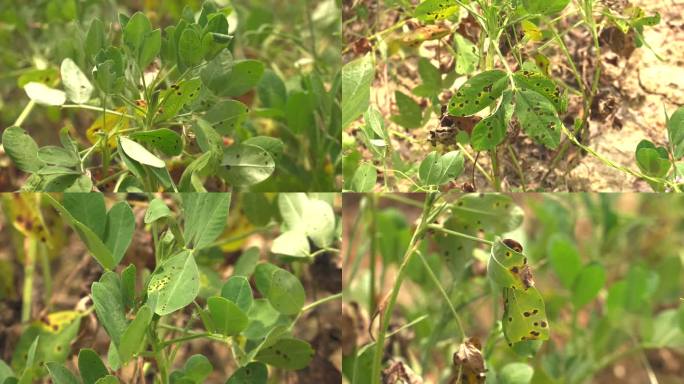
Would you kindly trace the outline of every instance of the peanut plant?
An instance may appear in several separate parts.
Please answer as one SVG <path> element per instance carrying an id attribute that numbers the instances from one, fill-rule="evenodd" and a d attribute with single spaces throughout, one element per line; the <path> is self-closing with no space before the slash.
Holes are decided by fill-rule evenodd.
<path id="1" fill-rule="evenodd" d="M 243 219 L 230 219 L 231 193 L 186 193 L 164 197 L 149 196 L 141 221 L 152 242 L 153 268 L 140 270 L 134 263 L 122 266 L 136 231 L 137 220 L 128 201 L 119 199 L 108 210 L 102 194 L 69 193 L 62 196 L 46 194 L 27 194 L 6 196 L 5 210 L 15 229 L 25 265 L 22 310 L 22 333 L 14 348 L 10 364 L 0 361 L 0 383 L 31 383 L 47 375 L 56 383 L 113 383 L 152 380 L 161 383 L 195 383 L 218 382 L 210 355 L 181 353 L 183 344 L 203 339 L 226 349 L 231 361 L 221 361 L 220 371 L 229 371 L 229 377 L 219 381 L 229 383 L 265 383 L 279 380 L 285 370 L 300 370 L 308 366 L 316 352 L 307 341 L 293 335 L 297 321 L 319 306 L 340 298 L 339 292 L 306 304 L 308 293 L 295 273 L 322 255 L 334 252 L 338 236 L 331 195 L 280 194 L 274 201 L 263 195 L 239 196 L 238 205 L 248 204 L 254 198 L 265 199 L 261 208 L 248 214 L 249 222 L 261 223 L 261 227 L 253 227 L 252 233 L 270 232 L 277 212 L 286 231 L 276 238 L 270 249 L 274 262 L 260 262 L 260 248 L 252 247 L 241 252 L 229 277 L 223 280 L 214 269 L 222 258 L 221 249 L 239 249 L 245 236 Z M 46 309 L 40 318 L 32 316 L 32 287 L 37 278 L 35 266 L 41 265 L 42 281 L 50 281 L 50 258 L 59 253 L 66 240 L 62 223 L 67 223 L 82 241 L 88 253 L 101 268 L 101 274 L 77 309 L 69 310 Z M 105 356 L 90 348 L 81 348 L 77 354 L 77 372 L 64 364 L 71 355 L 71 345 L 84 336 L 79 331 L 90 318 L 97 318 L 97 327 L 105 331 L 110 344 Z M 315 218 L 297 215 L 313 209 L 324 214 Z M 228 232 L 225 225 L 236 222 L 240 231 Z M 307 241 L 306 248 L 292 241 L 300 236 Z M 276 260 L 286 261 L 284 268 L 276 265 Z M 50 299 L 51 289 L 46 289 L 46 302 Z"/>
<path id="2" fill-rule="evenodd" d="M 653 243 L 648 222 L 664 215 L 663 222 L 678 223 L 682 212 L 664 213 L 682 204 L 675 196 L 646 197 L 590 194 L 568 195 L 519 195 L 430 193 L 415 195 L 381 194 L 345 195 L 343 215 L 350 231 L 344 235 L 344 295 L 342 328 L 348 332 L 344 349 L 343 372 L 349 383 L 411 382 L 416 383 L 580 383 L 608 380 L 605 369 L 619 361 L 639 357 L 634 374 L 644 378 L 651 375 L 657 362 L 648 351 L 684 348 L 684 307 L 680 302 L 682 262 L 669 251 L 681 246 L 681 240 L 663 236 L 663 243 Z M 624 252 L 637 246 L 652 253 L 626 256 Z M 656 371 L 662 382 L 677 376 L 677 372 Z M 636 205 L 627 212 L 618 209 L 620 202 L 633 201 Z M 578 226 L 591 229 L 581 234 L 574 232 Z"/>
<path id="3" fill-rule="evenodd" d="M 511 188 L 525 192 L 530 181 L 538 188 L 554 187 L 543 183 L 568 154 L 572 146 L 595 157 L 604 165 L 669 189 L 678 190 L 677 184 L 663 173 L 634 169 L 617 164 L 586 145 L 590 119 L 601 99 L 599 88 L 602 72 L 602 52 L 608 48 L 625 57 L 638 47 L 649 47 L 643 36 L 644 27 L 659 24 L 659 14 L 649 15 L 639 7 L 621 8 L 591 0 L 526 1 L 449 1 L 425 0 L 414 6 L 410 1 L 398 1 L 373 10 L 378 18 L 393 13 L 398 21 L 379 31 L 367 18 L 368 9 L 361 5 L 350 9 L 346 23 L 358 27 L 348 34 L 346 53 L 349 60 L 343 69 L 343 128 L 345 189 L 360 192 L 372 191 L 379 184 L 382 190 L 432 191 L 464 179 L 466 192 L 483 188 L 498 191 L 503 189 L 504 172 L 512 172 L 517 184 Z M 545 156 L 547 169 L 540 180 L 531 180 L 526 171 L 526 156 L 514 142 L 521 137 L 531 140 Z M 567 35 L 578 30 L 588 31 L 592 68 L 582 68 L 568 48 Z M 410 60 L 418 85 L 400 86 L 399 71 L 405 71 L 405 62 Z M 383 101 L 370 103 L 371 88 L 375 97 L 390 101 L 392 92 L 396 108 L 388 117 L 379 111 Z M 439 127 L 430 130 L 422 142 L 418 131 L 427 125 L 433 115 L 438 117 Z M 568 107 L 570 97 L 576 98 L 580 115 L 569 116 Z M 427 153 L 403 149 L 412 146 L 420 148 L 427 142 L 435 149 Z M 550 61 L 567 67 L 568 79 L 561 77 Z M 383 90 L 373 88 L 376 76 L 386 83 Z M 477 187 L 475 177 L 476 171 L 488 185 Z M 466 165 L 472 166 L 472 171 L 466 171 Z"/>
<path id="4" fill-rule="evenodd" d="M 318 60 L 319 55 L 331 51 L 326 37 L 317 40 L 326 43 L 325 50 L 317 45 L 316 33 L 325 33 L 338 18 L 332 12 L 325 22 L 314 23 L 309 15 L 307 27 L 291 31 L 278 31 L 277 20 L 261 26 L 261 33 L 303 34 L 290 39 L 313 41 L 297 53 L 311 62 L 310 66 L 288 70 L 275 61 L 272 68 L 262 60 L 237 57 L 251 50 L 250 44 L 263 44 L 264 38 L 254 39 L 249 12 L 264 12 L 247 5 L 219 6 L 209 0 L 198 10 L 186 5 L 178 19 L 164 27 L 153 25 L 146 13 L 119 14 L 116 21 L 106 17 L 110 11 L 105 7 L 68 1 L 66 7 L 74 6 L 73 12 L 53 21 L 59 33 L 68 35 L 68 41 L 55 50 L 33 54 L 36 67 L 19 69 L 17 82 L 30 100 L 13 123 L 2 134 L 3 148 L 16 168 L 28 176 L 21 186 L 24 191 L 84 192 L 93 190 L 122 192 L 147 191 L 189 192 L 237 188 L 334 191 L 336 162 L 339 152 L 339 125 L 333 117 L 339 104 L 339 81 L 335 80 L 337 70 L 329 58 Z M 62 129 L 41 140 L 59 144 L 39 145 L 30 115 L 32 111 L 43 108 L 54 111 L 58 108 L 70 119 Z M 86 130 L 79 129 L 80 115 L 97 115 Z M 292 9 L 303 19 L 314 9 L 303 6 Z M 312 148 L 305 157 L 300 156 L 299 146 Z M 295 72 L 291 78 L 287 87 L 282 74 Z M 21 37 L 32 41 L 31 26 Z M 37 23 L 49 15 L 31 14 Z M 23 26 L 23 20 L 12 20 L 19 26 Z"/>

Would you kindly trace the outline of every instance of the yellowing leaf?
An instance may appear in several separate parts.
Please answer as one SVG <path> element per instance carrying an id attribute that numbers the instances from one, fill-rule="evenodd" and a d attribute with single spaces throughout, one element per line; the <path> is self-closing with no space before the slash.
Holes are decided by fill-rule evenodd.
<path id="1" fill-rule="evenodd" d="M 48 314 L 44 321 L 38 322 L 39 328 L 44 331 L 52 333 L 59 333 L 68 325 L 81 316 L 81 313 L 77 311 L 61 311 Z"/>
<path id="2" fill-rule="evenodd" d="M 533 23 L 527 20 L 523 20 L 521 23 L 522 28 L 525 35 L 529 40 L 537 42 L 542 40 L 542 33 L 540 29 Z"/>
<path id="3" fill-rule="evenodd" d="M 116 128 L 123 130 L 128 128 L 129 124 L 128 119 L 120 115 L 109 112 L 105 114 L 104 120 L 100 115 L 86 131 L 86 135 L 89 141 L 94 145 L 98 140 L 98 133 L 105 132 L 109 134 Z M 111 149 L 116 147 L 116 141 L 114 135 L 109 136 L 108 143 Z M 121 107 L 115 110 L 124 114 L 125 111 L 125 107 Z"/>

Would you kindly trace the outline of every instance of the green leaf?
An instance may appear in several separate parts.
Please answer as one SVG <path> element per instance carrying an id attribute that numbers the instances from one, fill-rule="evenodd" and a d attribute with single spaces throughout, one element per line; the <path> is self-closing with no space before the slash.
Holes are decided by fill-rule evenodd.
<path id="1" fill-rule="evenodd" d="M 515 115 L 525 132 L 534 140 L 544 145 L 550 149 L 556 149 L 560 142 L 562 122 L 560 120 L 553 105 L 548 99 L 536 92 L 528 89 L 520 89 L 515 96 Z"/>
<path id="2" fill-rule="evenodd" d="M 109 376 L 106 376 L 97 380 L 95 384 L 118 384 L 120 383 L 116 376 L 111 375 L 107 375 Z"/>
<path id="3" fill-rule="evenodd" d="M 236 100 L 222 100 L 211 107 L 204 116 L 204 119 L 210 123 L 218 132 L 224 135 L 231 134 L 241 127 L 247 116 L 248 110 L 247 106 L 241 102 Z"/>
<path id="4" fill-rule="evenodd" d="M 45 364 L 51 379 L 54 384 L 80 384 L 80 383 L 76 376 L 70 371 L 61 364 L 54 362 L 49 362 Z"/>
<path id="5" fill-rule="evenodd" d="M 85 75 L 73 60 L 69 58 L 65 58 L 61 64 L 61 78 L 65 88 L 67 97 L 74 102 L 80 104 L 85 103 L 89 100 L 93 90 L 93 86 Z"/>
<path id="6" fill-rule="evenodd" d="M 78 366 L 81 378 L 83 379 L 84 384 L 94 384 L 99 379 L 108 375 L 109 373 L 107 369 L 96 352 L 92 349 L 84 348 L 79 351 L 78 358 Z"/>
<path id="7" fill-rule="evenodd" d="M 79 158 L 72 152 L 61 147 L 53 146 L 47 146 L 41 147 L 38 151 L 38 159 L 44 163 L 49 164 L 67 167 L 73 167 L 77 166 L 80 162 Z"/>
<path id="8" fill-rule="evenodd" d="M 63 206 L 50 195 L 44 195 L 50 204 L 61 214 L 62 218 L 72 226 L 76 231 L 96 260 L 106 269 L 113 269 L 116 265 L 114 257 L 109 249 L 103 242 L 100 236 L 87 225 L 78 220 Z M 90 217 L 96 220 L 86 224 L 93 225 L 97 225 L 96 230 L 100 230 L 100 225 L 104 226 L 105 222 L 99 223 L 105 216 L 103 211 L 99 217 L 94 211 L 90 211 L 89 216 L 84 217 Z M 76 194 L 65 194 L 65 206 L 70 200 Z M 88 199 L 79 201 L 87 202 Z M 75 213 L 81 212 L 74 209 Z"/>
<path id="9" fill-rule="evenodd" d="M 271 248 L 271 252 L 278 255 L 282 255 L 292 257 L 300 257 L 304 258 L 309 257 L 310 251 L 309 241 L 305 233 L 299 230 L 291 230 L 281 233 L 273 242 Z"/>
<path id="10" fill-rule="evenodd" d="M 125 316 L 125 309 L 121 289 L 121 283 L 118 276 L 112 272 L 106 272 L 100 279 L 100 281 L 92 284 L 92 297 L 97 317 L 99 321 L 105 329 L 115 345 L 119 345 L 120 339 L 126 328 L 128 323 Z"/>
<path id="11" fill-rule="evenodd" d="M 298 313 L 304 305 L 305 299 L 305 292 L 303 287 L 297 278 L 289 272 L 274 265 L 269 263 L 258 264 L 255 270 L 255 279 L 257 288 L 269 301 L 272 306 L 279 312 L 286 315 L 293 315 Z"/>
<path id="12" fill-rule="evenodd" d="M 247 327 L 248 319 L 244 312 L 233 302 L 223 297 L 215 296 L 207 299 L 208 306 L 216 332 L 229 336 L 236 336 Z"/>
<path id="13" fill-rule="evenodd" d="M 17 126 L 13 126 L 8 128 L 3 132 L 2 139 L 3 146 L 5 151 L 15 164 L 19 170 L 32 173 L 36 172 L 45 165 L 38 157 L 37 154 L 39 150 L 37 144 L 25 130 Z"/>
<path id="14" fill-rule="evenodd" d="M 185 247 L 198 250 L 210 246 L 223 232 L 227 220 L 231 197 L 231 193 L 212 193 L 208 194 L 200 193 L 181 193 L 183 212 L 185 216 L 184 229 L 184 238 L 186 242 Z"/>
<path id="15" fill-rule="evenodd" d="M 179 134 L 167 128 L 154 129 L 156 130 L 141 131 L 130 134 L 130 138 L 135 140 L 138 142 L 146 144 L 159 150 L 167 156 L 176 156 L 182 154 L 182 141 Z"/>
<path id="16" fill-rule="evenodd" d="M 240 368 L 231 375 L 226 384 L 266 384 L 268 377 L 268 371 L 265 364 L 258 362 L 252 362 Z"/>
<path id="17" fill-rule="evenodd" d="M 456 65 L 455 69 L 458 74 L 466 75 L 472 73 L 477 67 L 479 56 L 477 48 L 474 44 L 460 34 L 456 33 L 454 35 L 454 42 L 457 54 L 456 59 Z"/>
<path id="18" fill-rule="evenodd" d="M 258 227 L 262 227 L 268 225 L 272 218 L 274 211 L 272 203 L 264 193 L 253 192 L 253 193 L 242 194 L 243 210 L 249 222 Z"/>
<path id="19" fill-rule="evenodd" d="M 173 214 L 167 206 L 162 199 L 156 198 L 150 202 L 143 221 L 147 224 L 154 222 L 162 218 L 169 217 Z"/>
<path id="20" fill-rule="evenodd" d="M 420 127 L 422 124 L 422 108 L 413 99 L 400 91 L 396 91 L 395 94 L 396 104 L 399 110 L 399 115 L 395 115 L 391 116 L 391 120 L 400 125 L 408 129 L 412 129 Z"/>
<path id="21" fill-rule="evenodd" d="M 176 116 L 183 106 L 192 102 L 199 96 L 201 81 L 198 77 L 184 81 L 179 84 L 174 84 L 163 92 L 163 96 L 156 121 L 165 121 Z"/>
<path id="22" fill-rule="evenodd" d="M 534 373 L 534 369 L 529 365 L 525 363 L 509 363 L 504 366 L 500 371 L 498 377 L 498 382 L 501 384 L 530 384 L 532 380 Z"/>
<path id="23" fill-rule="evenodd" d="M 178 42 L 178 52 L 181 63 L 186 67 L 192 67 L 200 63 L 203 58 L 202 46 L 200 37 L 197 31 L 193 28 L 187 27 L 182 33 Z"/>
<path id="24" fill-rule="evenodd" d="M 327 247 L 332 242 L 335 228 L 335 218 L 333 208 L 329 202 L 316 198 L 310 198 L 304 193 L 283 193 L 278 195 L 278 206 L 282 217 L 288 230 L 298 231 L 309 237 L 318 247 Z"/>
<path id="25" fill-rule="evenodd" d="M 145 14 L 141 12 L 136 12 L 129 20 L 123 28 L 123 42 L 137 57 L 138 49 L 142 46 L 146 36 L 153 30 L 150 22 Z"/>
<path id="26" fill-rule="evenodd" d="M 213 92 L 220 96 L 235 97 L 241 96 L 258 84 L 264 72 L 265 67 L 263 63 L 255 60 L 244 60 L 235 62 L 230 73 L 230 81 L 225 84 L 226 86 L 219 92 Z"/>
<path id="27" fill-rule="evenodd" d="M 363 163 L 357 168 L 351 181 L 351 190 L 354 192 L 371 192 L 375 186 L 377 178 L 377 171 L 372 163 Z"/>
<path id="28" fill-rule="evenodd" d="M 547 250 L 549 261 L 556 274 L 559 278 L 562 284 L 568 289 L 572 289 L 574 282 L 582 267 L 579 253 L 574 243 L 565 235 L 559 233 L 553 235 L 548 241 Z"/>
<path id="29" fill-rule="evenodd" d="M 199 384 L 204 383 L 207 377 L 212 373 L 213 367 L 209 361 L 205 356 L 199 354 L 195 354 L 190 357 L 185 363 L 183 369 L 183 378 L 189 380 L 190 380 L 194 383 Z"/>
<path id="30" fill-rule="evenodd" d="M 210 161 L 217 164 L 222 156 L 223 150 L 223 142 L 221 137 L 211 125 L 206 121 L 202 119 L 197 119 L 192 126 L 192 129 L 195 133 L 198 145 L 203 152 L 210 157 Z"/>
<path id="31" fill-rule="evenodd" d="M 575 280 L 573 287 L 573 292 L 572 301 L 576 308 L 582 308 L 596 297 L 603 286 L 606 278 L 605 274 L 605 270 L 603 266 L 597 263 L 591 263 L 586 266 L 580 271 Z"/>
<path id="32" fill-rule="evenodd" d="M 413 16 L 423 22 L 428 22 L 442 20 L 446 19 L 458 13 L 459 7 L 454 0 L 425 0 L 416 7 L 414 11 Z"/>
<path id="33" fill-rule="evenodd" d="M 145 345 L 146 333 L 153 315 L 152 310 L 147 305 L 143 305 L 138 311 L 135 318 L 130 323 L 122 335 L 118 351 L 121 364 L 126 364 L 133 356 L 141 351 Z"/>
<path id="34" fill-rule="evenodd" d="M 369 54 L 345 64 L 342 69 L 342 128 L 345 128 L 365 112 L 368 108 L 370 96 L 370 87 L 375 75 L 372 56 Z"/>
<path id="35" fill-rule="evenodd" d="M 152 153 L 140 144 L 124 136 L 119 136 L 118 139 L 122 149 L 127 156 L 141 164 L 157 168 L 165 168 L 165 162 L 161 159 Z"/>
<path id="36" fill-rule="evenodd" d="M 564 113 L 567 109 L 567 94 L 549 78 L 540 72 L 523 70 L 515 73 L 513 77 L 516 84 L 519 88 L 531 90 L 543 96 L 551 102 L 558 113 Z"/>
<path id="37" fill-rule="evenodd" d="M 496 112 L 477 123 L 473 129 L 471 136 L 471 145 L 475 151 L 481 151 L 494 149 L 498 145 L 505 139 L 507 129 L 513 113 L 512 94 L 510 91 L 504 91 L 500 104 Z"/>
<path id="38" fill-rule="evenodd" d="M 221 288 L 221 296 L 231 301 L 235 304 L 245 313 L 247 313 L 251 307 L 253 303 L 252 289 L 247 279 L 242 276 L 231 276 Z"/>
<path id="39" fill-rule="evenodd" d="M 259 259 L 259 247 L 251 247 L 243 252 L 236 263 L 234 268 L 233 275 L 238 276 L 248 277 L 252 275 Z"/>
<path id="40" fill-rule="evenodd" d="M 464 160 L 462 154 L 458 151 L 452 151 L 441 156 L 435 151 L 431 151 L 420 164 L 418 173 L 421 181 L 425 186 L 434 185 L 441 185 L 457 178 L 462 172 L 464 168 Z"/>
<path id="41" fill-rule="evenodd" d="M 307 367 L 314 355 L 314 351 L 308 343 L 302 340 L 290 338 L 284 338 L 279 340 L 274 344 L 261 350 L 255 357 L 257 360 L 269 365 L 279 368 L 291 370 L 297 370 Z"/>
<path id="42" fill-rule="evenodd" d="M 268 151 L 256 146 L 244 144 L 236 144 L 224 149 L 223 158 L 221 164 L 224 168 L 223 177 L 234 186 L 243 186 L 257 184 L 269 178 L 274 171 L 275 167 L 274 161 Z"/>
<path id="43" fill-rule="evenodd" d="M 155 271 L 152 275 L 147 288 L 148 302 L 152 307 L 155 313 L 161 316 L 167 315 L 190 304 L 197 296 L 200 284 L 199 279 L 199 272 L 194 258 L 190 251 L 184 250 L 164 261 Z"/>
<path id="44" fill-rule="evenodd" d="M 136 268 L 134 264 L 130 264 L 122 271 L 121 275 L 122 293 L 122 298 L 125 305 L 133 309 L 135 302 L 136 292 L 135 288 L 136 280 Z"/>
<path id="45" fill-rule="evenodd" d="M 107 247 L 111 252 L 115 265 L 119 263 L 124 256 L 132 240 L 135 227 L 135 219 L 132 211 L 127 202 L 121 201 L 114 205 L 107 214 L 105 231 L 103 236 L 104 242 Z"/>
<path id="46" fill-rule="evenodd" d="M 636 151 L 636 158 L 639 169 L 647 175 L 655 177 L 664 177 L 671 167 L 671 163 L 669 160 L 669 156 L 666 149 L 662 147 L 656 147 L 654 144 L 647 140 L 642 140 L 638 145 Z"/>
<path id="47" fill-rule="evenodd" d="M 684 157 L 684 107 L 679 107 L 670 117 L 667 123 L 669 141 L 673 148 L 673 153 L 675 160 Z"/>
<path id="48" fill-rule="evenodd" d="M 33 82 L 29 82 L 24 87 L 24 89 L 29 98 L 38 104 L 50 106 L 56 106 L 64 104 L 66 100 L 66 93 L 60 90 L 55 89 L 41 83 Z"/>
<path id="49" fill-rule="evenodd" d="M 523 0 L 523 5 L 528 12 L 532 14 L 541 14 L 548 15 L 560 12 L 567 6 L 570 0 Z"/>
<path id="50" fill-rule="evenodd" d="M 106 47 L 107 43 L 107 39 L 105 30 L 104 25 L 100 19 L 95 18 L 91 23 L 86 36 L 85 47 L 85 51 L 86 55 L 90 58 L 94 58 L 100 51 Z"/>
<path id="51" fill-rule="evenodd" d="M 276 325 L 285 323 L 289 324 L 289 320 L 278 312 L 272 306 L 267 299 L 256 299 L 248 313 L 249 323 L 243 334 L 247 339 L 254 340 L 262 340 Z"/>
<path id="52" fill-rule="evenodd" d="M 65 194 L 63 197 L 63 206 L 70 214 L 76 220 L 89 228 L 100 238 L 104 237 L 106 225 L 106 209 L 104 195 L 100 194 L 81 193 L 79 194 Z"/>
<path id="53" fill-rule="evenodd" d="M 144 40 L 142 44 L 138 58 L 138 65 L 141 70 L 144 70 L 154 59 L 158 55 L 160 51 L 161 45 L 161 29 L 156 29 L 146 34 Z"/>
<path id="54" fill-rule="evenodd" d="M 489 232 L 500 233 L 504 233 L 509 232 L 519 227 L 522 223 L 524 215 L 522 208 L 515 204 L 510 196 L 499 194 L 467 194 L 460 197 L 451 207 L 453 214 L 468 225 L 470 229 L 482 229 Z"/>
<path id="55" fill-rule="evenodd" d="M 489 279 L 494 282 L 500 287 L 524 291 L 533 283 L 527 279 L 529 268 L 527 265 L 527 258 L 520 252 L 510 247 L 501 239 L 497 238 L 491 249 L 491 255 L 487 264 L 487 274 Z"/>
<path id="56" fill-rule="evenodd" d="M 502 322 L 504 335 L 507 341 L 511 346 L 518 343 L 533 340 L 548 340 L 549 336 L 549 325 L 543 300 L 538 290 L 534 287 L 530 287 L 522 290 L 514 288 L 504 288 L 504 312 Z"/>
<path id="57" fill-rule="evenodd" d="M 506 73 L 500 70 L 492 70 L 478 74 L 471 78 L 463 84 L 449 102 L 448 107 L 448 113 L 453 116 L 465 116 L 475 114 L 491 104 L 497 99 L 508 86 L 508 79 Z"/>

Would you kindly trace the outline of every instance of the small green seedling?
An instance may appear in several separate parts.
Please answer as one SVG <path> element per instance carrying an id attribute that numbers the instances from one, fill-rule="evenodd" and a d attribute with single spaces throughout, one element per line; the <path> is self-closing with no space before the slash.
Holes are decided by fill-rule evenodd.
<path id="1" fill-rule="evenodd" d="M 30 244 L 28 258 L 57 246 L 58 225 L 47 231 L 27 222 L 45 222 L 42 211 L 58 212 L 50 221 L 61 219 L 70 226 L 87 247 L 88 252 L 104 271 L 90 288 L 91 306 L 81 311 L 60 311 L 50 313 L 39 320 L 29 320 L 16 346 L 10 367 L 0 360 L 0 382 L 13 383 L 14 372 L 18 372 L 19 383 L 28 383 L 48 375 L 54 383 L 119 383 L 127 367 L 144 363 L 145 374 L 152 374 L 159 383 L 204 383 L 215 369 L 208 358 L 200 354 L 188 357 L 184 363 L 176 361 L 174 352 L 183 343 L 196 338 L 214 342 L 228 350 L 233 359 L 227 382 L 266 384 L 268 377 L 268 366 L 285 370 L 299 370 L 308 366 L 316 352 L 308 342 L 294 336 L 293 328 L 304 312 L 320 304 L 339 298 L 341 294 L 333 294 L 307 306 L 307 294 L 299 278 L 289 270 L 273 263 L 259 261 L 259 248 L 251 248 L 241 254 L 230 277 L 223 281 L 207 262 L 210 252 L 220 252 L 220 246 L 236 243 L 226 232 L 232 195 L 228 193 L 182 193 L 166 199 L 152 198 L 142 219 L 154 245 L 154 270 L 140 270 L 133 263 L 119 267 L 134 237 L 136 222 L 132 208 L 126 200 L 118 201 L 107 210 L 104 195 L 95 193 L 72 193 L 62 195 L 29 195 L 45 201 L 44 209 L 29 208 L 29 197 L 16 197 L 14 205 L 27 207 L 22 213 L 9 216 Z M 333 247 L 339 237 L 338 221 L 332 207 L 333 195 L 279 194 L 274 202 L 263 195 L 246 195 L 235 204 L 246 204 L 247 218 L 262 230 L 270 227 L 276 217 L 280 217 L 284 231 L 272 245 L 271 254 L 289 262 L 313 262 L 318 254 L 339 251 Z M 84 348 L 78 352 L 78 373 L 65 367 L 73 342 L 77 339 L 82 320 L 93 313 L 109 339 L 108 353 L 102 357 L 92 349 Z M 170 326 L 182 320 L 188 321 L 181 327 Z"/>

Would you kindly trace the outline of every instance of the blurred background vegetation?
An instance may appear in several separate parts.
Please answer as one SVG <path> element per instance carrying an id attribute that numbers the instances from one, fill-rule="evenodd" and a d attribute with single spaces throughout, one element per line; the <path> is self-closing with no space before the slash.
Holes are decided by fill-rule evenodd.
<path id="1" fill-rule="evenodd" d="M 460 315 L 466 335 L 481 340 L 487 365 L 487 383 L 545 384 L 584 383 L 680 383 L 684 373 L 684 300 L 684 201 L 684 197 L 675 195 L 633 194 L 515 194 L 510 196 L 524 209 L 525 216 L 522 227 L 502 236 L 520 241 L 533 271 L 536 284 L 545 301 L 552 336 L 531 359 L 516 355 L 506 344 L 501 333 L 501 295 L 491 287 L 485 271 L 490 249 L 478 245 L 471 254 L 456 254 L 458 268 L 450 269 L 444 258 L 445 251 L 436 244 L 441 234 L 428 233 L 420 248 Z M 369 223 L 375 215 L 378 257 L 374 266 L 377 288 L 375 302 L 380 302 L 390 290 L 420 212 L 423 195 L 378 195 L 374 205 L 366 195 L 344 194 L 343 334 L 344 374 L 349 381 L 356 351 L 369 342 L 368 322 L 375 309 L 370 309 L 369 286 L 370 275 L 369 252 L 373 230 Z M 391 338 L 386 347 L 385 358 L 404 362 L 427 383 L 456 383 L 452 356 L 461 343 L 457 322 L 417 256 L 409 266 L 390 325 L 390 331 L 418 321 Z"/>

